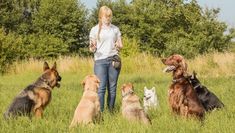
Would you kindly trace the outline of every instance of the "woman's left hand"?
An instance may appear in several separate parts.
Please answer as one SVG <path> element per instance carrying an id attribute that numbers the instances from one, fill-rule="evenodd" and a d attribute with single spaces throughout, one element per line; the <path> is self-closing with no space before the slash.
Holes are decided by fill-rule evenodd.
<path id="1" fill-rule="evenodd" d="M 121 50 L 123 46 L 121 38 L 120 38 L 115 42 L 115 46 L 118 51 L 120 51 Z"/>

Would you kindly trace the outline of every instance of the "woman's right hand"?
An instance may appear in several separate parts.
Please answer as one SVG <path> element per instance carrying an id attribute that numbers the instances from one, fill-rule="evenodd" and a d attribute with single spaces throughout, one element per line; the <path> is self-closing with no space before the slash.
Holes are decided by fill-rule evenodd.
<path id="1" fill-rule="evenodd" d="M 90 40 L 89 50 L 94 53 L 95 51 L 96 53 L 97 48 L 97 44 L 95 40 Z"/>

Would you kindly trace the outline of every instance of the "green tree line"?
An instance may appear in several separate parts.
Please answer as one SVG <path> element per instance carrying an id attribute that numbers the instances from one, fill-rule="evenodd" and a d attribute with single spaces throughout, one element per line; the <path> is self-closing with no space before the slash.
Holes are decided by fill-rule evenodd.
<path id="1" fill-rule="evenodd" d="M 81 56 L 86 56 L 91 55 L 88 50 L 88 37 L 91 27 L 97 24 L 98 10 L 100 6 L 107 5 L 113 10 L 113 15 L 112 23 L 118 26 L 121 30 L 126 47 L 123 51 L 127 57 L 132 51 L 145 52 L 158 56 L 166 56 L 174 53 L 178 53 L 190 58 L 197 55 L 213 51 L 223 52 L 230 48 L 231 40 L 234 36 L 234 29 L 228 29 L 225 23 L 218 20 L 219 9 L 204 9 L 200 7 L 196 0 L 130 0 L 98 0 L 96 7 L 90 10 L 85 7 L 79 0 L 0 0 L 0 71 L 3 72 L 8 65 L 15 60 L 34 58 L 42 59 L 40 58 L 56 57 L 63 55 L 79 54 Z M 227 30 L 227 34 L 223 33 Z"/>

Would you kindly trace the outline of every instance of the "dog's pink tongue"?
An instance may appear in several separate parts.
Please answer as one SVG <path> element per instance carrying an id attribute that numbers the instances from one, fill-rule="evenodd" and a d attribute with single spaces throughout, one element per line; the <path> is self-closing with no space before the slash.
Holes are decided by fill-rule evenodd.
<path id="1" fill-rule="evenodd" d="M 165 72 L 170 72 L 174 70 L 175 68 L 175 66 L 168 66 L 162 71 Z"/>

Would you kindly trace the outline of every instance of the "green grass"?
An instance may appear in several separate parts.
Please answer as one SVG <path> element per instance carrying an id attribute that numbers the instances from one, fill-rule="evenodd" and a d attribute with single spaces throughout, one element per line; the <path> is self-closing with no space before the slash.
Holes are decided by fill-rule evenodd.
<path id="1" fill-rule="evenodd" d="M 169 132 L 195 133 L 202 132 L 206 133 L 223 132 L 234 132 L 235 130 L 235 85 L 235 78 L 234 74 L 228 75 L 211 76 L 206 73 L 200 72 L 198 74 L 200 81 L 212 91 L 222 100 L 226 107 L 221 110 L 217 110 L 207 114 L 204 122 L 202 123 L 193 119 L 187 119 L 173 115 L 170 111 L 167 99 L 167 91 L 171 81 L 171 74 L 162 73 L 162 65 L 152 68 L 148 67 L 155 62 L 151 60 L 149 65 L 147 65 L 147 72 L 144 72 L 144 64 L 140 65 L 142 71 L 134 73 L 130 63 L 126 63 L 126 66 L 124 66 L 119 78 L 117 92 L 116 106 L 115 113 L 112 114 L 107 111 L 103 112 L 103 121 L 98 124 L 80 127 L 69 130 L 69 125 L 72 119 L 74 111 L 82 95 L 82 87 L 80 83 L 86 75 L 92 73 L 92 68 L 86 68 L 90 70 L 82 71 L 78 68 L 76 73 L 72 72 L 65 72 L 61 73 L 62 78 L 61 88 L 54 88 L 52 95 L 52 100 L 45 110 L 43 119 L 34 119 L 30 120 L 26 117 L 22 117 L 15 120 L 6 121 L 0 116 L 0 133 L 17 132 L 55 133 L 60 132 L 87 132 L 102 133 L 106 132 L 121 133 L 127 132 L 129 133 L 160 132 L 164 133 Z M 120 112 L 121 100 L 121 95 L 120 86 L 127 82 L 132 82 L 134 85 L 136 94 L 142 99 L 143 97 L 143 90 L 144 86 L 151 87 L 155 85 L 160 105 L 157 110 L 152 110 L 149 114 L 152 121 L 152 125 L 148 127 L 137 122 L 130 122 L 123 119 Z M 16 74 L 8 74 L 0 77 L 0 114 L 3 114 L 6 109 L 16 95 L 24 88 L 35 80 L 40 74 L 40 69 L 36 72 L 27 71 Z M 134 64 L 134 68 L 139 67 Z M 144 59 L 142 62 L 145 63 Z"/>

